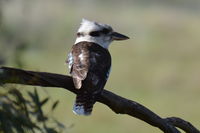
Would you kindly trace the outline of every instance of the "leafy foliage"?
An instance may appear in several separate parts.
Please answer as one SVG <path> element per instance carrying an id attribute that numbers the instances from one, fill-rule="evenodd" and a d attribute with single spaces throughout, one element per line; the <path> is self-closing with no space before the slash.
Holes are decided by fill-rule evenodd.
<path id="1" fill-rule="evenodd" d="M 33 133 L 37 132 L 44 133 L 61 133 L 65 130 L 65 126 L 54 118 L 49 116 L 43 112 L 43 106 L 49 102 L 50 98 L 48 97 L 45 98 L 41 100 L 36 89 L 32 92 L 28 91 L 28 98 L 25 98 L 20 91 L 15 88 L 11 88 L 13 89 L 9 89 L 9 91 L 2 93 L 0 93 L 0 132 L 3 133 L 18 133 L 16 132 L 23 133 L 29 132 Z M 52 105 L 50 113 L 52 113 L 58 105 L 59 101 L 55 101 Z"/>

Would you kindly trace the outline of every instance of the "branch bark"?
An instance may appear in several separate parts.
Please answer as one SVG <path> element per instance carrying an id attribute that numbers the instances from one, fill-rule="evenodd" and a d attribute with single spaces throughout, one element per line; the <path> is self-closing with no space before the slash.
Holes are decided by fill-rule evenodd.
<path id="1" fill-rule="evenodd" d="M 180 131 L 175 127 L 179 127 L 187 133 L 200 133 L 200 131 L 197 129 L 190 123 L 186 121 L 176 117 L 162 118 L 147 108 L 140 104 L 134 101 L 124 98 L 113 93 L 107 90 L 103 90 L 101 94 L 98 96 L 97 101 L 101 103 L 106 105 L 116 113 L 119 114 L 126 114 L 144 121 L 149 124 L 160 129 L 161 130 L 165 133 L 180 133 Z M 77 89 L 74 88 L 74 85 L 71 77 L 69 76 L 57 74 L 43 72 L 39 72 L 29 71 L 13 68 L 5 67 L 1 67 L 0 70 L 0 84 L 12 83 L 28 85 L 36 86 L 51 87 L 58 87 L 63 88 L 76 94 L 78 93 Z"/>

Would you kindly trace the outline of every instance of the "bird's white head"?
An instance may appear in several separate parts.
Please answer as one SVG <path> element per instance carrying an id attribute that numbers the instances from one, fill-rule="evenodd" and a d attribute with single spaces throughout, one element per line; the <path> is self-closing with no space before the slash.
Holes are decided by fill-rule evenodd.
<path id="1" fill-rule="evenodd" d="M 113 40 L 125 40 L 130 38 L 126 36 L 116 32 L 115 33 L 111 26 L 107 25 L 108 24 L 103 24 L 92 21 L 86 20 L 87 19 L 82 19 L 82 21 L 77 33 L 77 37 L 75 43 L 76 44 L 83 41 L 92 42 L 93 42 L 107 49 L 110 44 Z"/>

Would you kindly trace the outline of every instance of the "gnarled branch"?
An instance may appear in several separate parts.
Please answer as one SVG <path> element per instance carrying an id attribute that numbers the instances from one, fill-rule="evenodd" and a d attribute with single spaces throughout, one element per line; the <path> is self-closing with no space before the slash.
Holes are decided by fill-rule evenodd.
<path id="1" fill-rule="evenodd" d="M 97 101 L 106 105 L 114 111 L 115 113 L 120 114 L 126 114 L 134 117 L 144 121 L 149 124 L 160 129 L 165 133 L 180 133 L 176 127 L 178 127 L 188 133 L 200 133 L 200 131 L 197 129 L 191 124 L 179 118 L 175 117 L 166 118 L 162 118 L 147 108 L 140 104 L 134 101 L 124 98 L 113 93 L 107 90 L 103 90 L 101 94 L 98 96 Z M 0 82 L 1 84 L 12 83 L 20 84 L 37 86 L 50 87 L 60 87 L 70 91 L 76 94 L 78 93 L 77 89 L 74 88 L 74 85 L 71 77 L 69 76 L 57 74 L 42 72 L 40 72 L 28 71 L 14 68 L 2 67 L 0 69 Z"/>

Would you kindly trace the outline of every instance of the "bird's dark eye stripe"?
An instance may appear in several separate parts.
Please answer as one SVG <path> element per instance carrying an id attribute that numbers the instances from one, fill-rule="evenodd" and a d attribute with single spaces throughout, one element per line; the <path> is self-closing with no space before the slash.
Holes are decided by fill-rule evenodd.
<path id="1" fill-rule="evenodd" d="M 110 30 L 106 28 L 102 29 L 104 30 L 101 30 L 102 33 L 107 34 L 111 31 Z"/>
<path id="2" fill-rule="evenodd" d="M 94 37 L 100 36 L 100 32 L 98 31 L 94 31 L 92 32 L 91 32 L 88 34 Z"/>
<path id="3" fill-rule="evenodd" d="M 95 37 L 100 36 L 100 34 L 107 34 L 112 30 L 105 28 L 104 29 L 97 31 L 93 31 L 88 34 L 92 36 Z"/>

